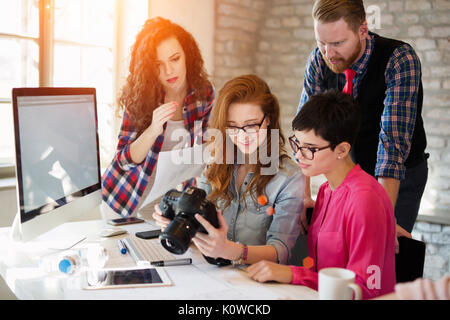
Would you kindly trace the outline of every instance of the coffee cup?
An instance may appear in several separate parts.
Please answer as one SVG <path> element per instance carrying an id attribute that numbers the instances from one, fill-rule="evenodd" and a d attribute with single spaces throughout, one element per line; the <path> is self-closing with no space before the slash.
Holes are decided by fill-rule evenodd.
<path id="1" fill-rule="evenodd" d="M 352 300 L 354 295 L 355 300 L 362 300 L 362 291 L 360 286 L 355 283 L 355 274 L 353 271 L 342 268 L 324 268 L 319 271 L 319 285 L 318 283 L 319 299 L 322 300 Z"/>

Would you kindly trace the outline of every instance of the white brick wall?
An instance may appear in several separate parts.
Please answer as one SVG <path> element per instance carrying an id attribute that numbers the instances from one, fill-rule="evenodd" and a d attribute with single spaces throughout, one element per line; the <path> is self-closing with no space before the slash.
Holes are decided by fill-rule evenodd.
<path id="1" fill-rule="evenodd" d="M 214 84 L 217 92 L 225 82 L 231 78 L 240 75 L 250 73 L 254 73 L 256 55 L 255 48 L 258 44 L 257 32 L 264 16 L 265 8 L 269 1 L 259 0 L 247 0 L 243 1 L 237 0 L 217 0 L 215 4 L 216 8 L 215 52 Z"/>
<path id="2" fill-rule="evenodd" d="M 450 273 L 450 227 L 419 221 L 416 224 L 412 233 L 415 239 L 426 242 L 426 255 L 424 269 L 424 277 L 436 280 L 440 278 L 444 275 Z"/>

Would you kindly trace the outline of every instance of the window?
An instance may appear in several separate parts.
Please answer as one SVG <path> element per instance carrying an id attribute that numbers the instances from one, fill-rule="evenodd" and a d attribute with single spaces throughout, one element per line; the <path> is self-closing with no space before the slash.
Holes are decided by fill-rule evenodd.
<path id="1" fill-rule="evenodd" d="M 39 78 L 38 68 L 39 56 L 38 38 L 39 24 L 38 0 L 24 0 L 16 1 L 0 0 L 0 71 L 0 112 L 0 165 L 11 164 L 14 160 L 14 141 L 11 96 L 11 90 L 14 87 L 25 86 L 38 86 Z"/>
<path id="2" fill-rule="evenodd" d="M 114 16 L 115 2 L 110 0 L 54 0 L 54 21 L 53 86 L 78 86 L 95 87 L 97 92 L 97 108 L 99 132 L 101 166 L 106 167 L 111 158 L 111 152 L 114 148 L 115 139 L 113 135 L 114 96 L 113 92 L 114 74 L 113 66 L 114 28 Z"/>
<path id="3" fill-rule="evenodd" d="M 69 87 L 95 87 L 97 92 L 101 167 L 107 166 L 114 153 L 117 135 L 114 112 L 119 84 L 126 76 L 127 54 L 138 29 L 148 16 L 148 1 L 136 0 L 0 0 L 0 71 L 0 134 L 0 178 L 4 167 L 11 167 L 15 162 L 14 137 L 11 98 L 11 89 L 17 87 L 42 85 L 43 74 L 47 74 L 52 86 Z M 45 9 L 52 18 L 49 31 L 40 31 L 39 26 L 40 14 L 41 18 Z M 51 50 L 42 45 L 40 54 L 40 40 L 49 36 L 46 32 L 51 33 Z M 43 56 L 50 60 L 49 66 L 39 61 Z"/>

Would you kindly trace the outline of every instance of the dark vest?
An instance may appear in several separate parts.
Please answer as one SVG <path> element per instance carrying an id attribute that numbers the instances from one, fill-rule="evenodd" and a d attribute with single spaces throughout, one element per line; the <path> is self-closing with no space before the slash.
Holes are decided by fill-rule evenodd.
<path id="1" fill-rule="evenodd" d="M 362 115 L 361 122 L 360 131 L 352 148 L 352 159 L 357 163 L 369 174 L 374 175 L 377 158 L 377 153 L 379 140 L 381 116 L 384 109 L 385 92 L 387 88 L 385 80 L 385 72 L 387 64 L 394 50 L 405 43 L 400 41 L 381 37 L 373 33 L 375 39 L 375 43 L 364 78 L 360 82 L 358 88 L 358 96 L 357 100 L 360 106 Z M 405 163 L 406 168 L 414 167 L 426 159 L 424 152 L 426 145 L 426 139 L 422 117 L 422 109 L 423 95 L 422 82 L 420 79 L 420 85 L 417 98 L 417 112 L 411 147 L 409 155 Z M 326 65 L 324 83 L 327 89 L 335 88 L 342 91 L 338 84 L 338 75 L 332 72 Z"/>

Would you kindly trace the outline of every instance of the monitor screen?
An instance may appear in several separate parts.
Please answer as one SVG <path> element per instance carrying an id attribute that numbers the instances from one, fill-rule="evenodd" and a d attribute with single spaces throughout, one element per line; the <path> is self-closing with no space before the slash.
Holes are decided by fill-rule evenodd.
<path id="1" fill-rule="evenodd" d="M 21 224 L 41 215 L 44 215 L 98 190 L 101 190 L 95 89 L 91 88 L 21 88 L 13 90 L 13 99 L 16 154 L 16 168 Z"/>

